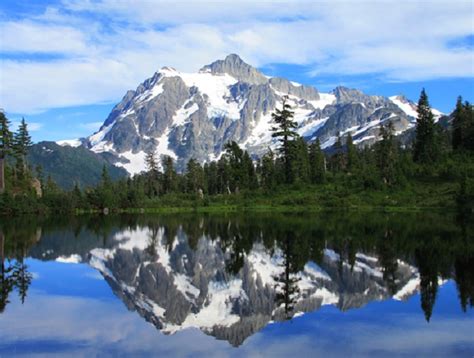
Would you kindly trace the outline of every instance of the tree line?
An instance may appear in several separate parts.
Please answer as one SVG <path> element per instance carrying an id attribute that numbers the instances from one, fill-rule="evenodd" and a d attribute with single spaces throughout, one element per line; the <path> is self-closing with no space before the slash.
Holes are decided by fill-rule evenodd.
<path id="1" fill-rule="evenodd" d="M 0 110 L 0 194 L 4 194 L 6 187 L 6 176 L 8 177 L 11 184 L 10 191 L 14 193 L 23 191 L 31 188 L 31 181 L 33 178 L 31 171 L 27 164 L 26 157 L 28 153 L 28 149 L 32 145 L 32 141 L 28 131 L 27 124 L 23 117 L 16 133 L 10 130 L 10 122 L 4 113 Z M 13 165 L 7 165 L 7 161 L 13 162 Z"/>
<path id="2" fill-rule="evenodd" d="M 371 146 L 356 146 L 350 132 L 336 135 L 334 146 L 328 151 L 324 152 L 318 139 L 309 144 L 296 132 L 297 124 L 294 119 L 294 114 L 285 97 L 282 107 L 272 114 L 273 121 L 272 134 L 276 145 L 260 158 L 254 158 L 234 141 L 225 144 L 224 152 L 218 160 L 201 164 L 195 159 L 189 160 L 184 173 L 179 173 L 172 158 L 152 151 L 146 154 L 146 171 L 132 177 L 112 181 L 104 165 L 101 182 L 95 188 L 80 188 L 77 184 L 71 192 L 65 192 L 58 187 L 51 178 L 42 178 L 41 168 L 37 168 L 36 175 L 42 190 L 41 203 L 48 207 L 66 211 L 74 208 L 93 209 L 134 208 L 166 205 L 175 206 L 184 198 L 198 205 L 205 205 L 214 198 L 249 197 L 256 192 L 269 196 L 276 192 L 288 189 L 310 192 L 319 188 L 344 194 L 393 190 L 409 191 L 418 185 L 435 181 L 456 185 L 456 200 L 460 206 L 472 211 L 474 199 L 474 159 L 474 110 L 471 104 L 459 97 L 450 120 L 442 119 L 436 122 L 426 93 L 423 88 L 418 103 L 418 113 L 414 138 L 411 145 L 403 145 L 395 134 L 393 123 L 389 119 L 382 122 L 379 129 L 380 140 Z M 26 188 L 34 177 L 26 162 L 26 153 L 31 142 L 24 119 L 17 133 L 13 136 L 9 131 L 6 116 L 1 113 L 0 162 L 4 168 L 6 157 L 13 156 L 15 164 L 7 172 L 11 179 L 12 187 L 8 192 L 18 198 L 18 188 Z M 12 205 L 12 196 L 3 196 L 5 206 Z M 32 190 L 23 190 L 31 197 L 37 194 Z"/>

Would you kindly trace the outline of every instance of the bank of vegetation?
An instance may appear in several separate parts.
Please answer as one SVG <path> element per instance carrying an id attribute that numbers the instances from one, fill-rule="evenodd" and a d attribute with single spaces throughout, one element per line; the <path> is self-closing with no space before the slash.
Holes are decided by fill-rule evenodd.
<path id="1" fill-rule="evenodd" d="M 381 140 L 369 147 L 357 147 L 349 133 L 339 135 L 333 147 L 328 151 L 323 151 L 318 140 L 308 144 L 295 132 L 296 126 L 291 108 L 287 103 L 273 113 L 274 127 L 271 133 L 278 143 L 276 150 L 270 150 L 256 162 L 235 142 L 228 142 L 220 159 L 202 165 L 195 160 L 190 160 L 184 173 L 177 173 L 172 157 L 160 157 L 152 151 L 146 157 L 146 171 L 131 178 L 112 180 L 105 165 L 99 185 L 82 189 L 76 184 L 72 190 L 63 190 L 50 177 L 44 178 L 41 167 L 29 168 L 26 158 L 31 141 L 24 119 L 16 133 L 9 131 L 9 122 L 4 113 L 0 113 L 0 214 L 12 215 L 26 213 L 113 211 L 177 211 L 278 210 L 377 209 L 396 210 L 445 209 L 472 212 L 474 207 L 474 107 L 459 97 L 454 112 L 436 123 L 424 89 L 420 95 L 415 135 L 411 145 L 402 145 L 396 136 L 390 119 L 383 121 L 379 129 Z"/>

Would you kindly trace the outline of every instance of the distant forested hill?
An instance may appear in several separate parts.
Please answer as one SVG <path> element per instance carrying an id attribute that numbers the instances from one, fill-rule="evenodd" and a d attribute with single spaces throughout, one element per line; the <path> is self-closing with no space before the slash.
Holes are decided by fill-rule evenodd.
<path id="1" fill-rule="evenodd" d="M 33 145 L 29 150 L 28 163 L 34 171 L 38 165 L 41 165 L 45 179 L 50 175 L 57 184 L 64 189 L 71 189 L 76 182 L 82 187 L 94 186 L 100 181 L 103 165 L 105 165 L 112 179 L 117 179 L 121 177 L 127 176 L 127 172 L 123 169 L 115 166 L 111 164 L 98 154 L 92 152 L 84 147 L 61 146 L 54 142 L 44 141 Z"/>

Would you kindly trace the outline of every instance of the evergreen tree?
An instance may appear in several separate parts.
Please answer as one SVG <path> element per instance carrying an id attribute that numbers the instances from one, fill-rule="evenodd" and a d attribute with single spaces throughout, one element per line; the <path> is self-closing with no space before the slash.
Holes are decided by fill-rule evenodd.
<path id="1" fill-rule="evenodd" d="M 81 190 L 77 182 L 75 182 L 73 189 L 71 193 L 71 197 L 73 204 L 74 207 L 77 208 L 85 208 L 86 205 L 85 204 L 83 195 Z"/>
<path id="2" fill-rule="evenodd" d="M 161 190 L 160 183 L 160 176 L 159 167 L 155 150 L 151 150 L 147 152 L 145 159 L 145 164 L 147 169 L 145 191 L 147 195 L 151 198 L 159 195 Z"/>
<path id="3" fill-rule="evenodd" d="M 260 172 L 260 178 L 262 187 L 268 190 L 273 189 L 276 184 L 276 176 L 274 158 L 274 153 L 270 148 L 267 153 L 261 158 L 259 170 Z"/>
<path id="4" fill-rule="evenodd" d="M 163 189 L 165 193 L 168 193 L 175 192 L 177 188 L 177 174 L 175 170 L 174 165 L 173 159 L 169 156 L 164 156 L 162 160 L 163 170 Z"/>
<path id="5" fill-rule="evenodd" d="M 110 187 L 112 183 L 111 180 L 110 176 L 107 169 L 106 165 L 104 163 L 102 170 L 101 178 L 101 182 L 100 184 L 101 186 L 106 188 Z"/>
<path id="6" fill-rule="evenodd" d="M 245 173 L 244 177 L 246 182 L 244 183 L 246 189 L 256 189 L 258 185 L 258 181 L 256 173 L 256 169 L 252 159 L 247 151 L 244 151 L 243 158 L 243 164 L 242 162 L 243 169 Z"/>
<path id="7" fill-rule="evenodd" d="M 0 195 L 5 191 L 5 164 L 7 156 L 11 153 L 12 138 L 12 134 L 9 129 L 10 122 L 4 113 L 0 110 Z"/>
<path id="8" fill-rule="evenodd" d="M 17 169 L 21 175 L 25 174 L 27 167 L 26 158 L 28 151 L 29 147 L 33 144 L 31 140 L 31 136 L 30 136 L 28 131 L 27 124 L 23 117 L 18 130 L 14 135 L 13 142 L 13 147 L 17 161 Z"/>
<path id="9" fill-rule="evenodd" d="M 347 170 L 348 172 L 352 172 L 357 168 L 358 162 L 358 154 L 357 149 L 354 144 L 353 141 L 352 135 L 348 132 L 346 140 L 347 156 Z"/>
<path id="10" fill-rule="evenodd" d="M 466 101 L 464 104 L 465 131 L 465 135 L 463 135 L 463 147 L 467 150 L 474 151 L 474 106 Z"/>
<path id="11" fill-rule="evenodd" d="M 146 167 L 148 172 L 155 173 L 156 173 L 159 171 L 158 167 L 158 163 L 156 158 L 156 154 L 155 150 L 151 150 L 146 153 L 145 162 Z"/>
<path id="12" fill-rule="evenodd" d="M 384 183 L 390 185 L 394 183 L 396 177 L 396 173 L 397 157 L 398 152 L 395 140 L 393 133 L 394 131 L 393 124 L 390 120 L 386 126 L 381 125 L 380 129 L 380 133 L 382 140 L 376 143 L 375 148 L 377 167 L 379 169 L 382 179 Z"/>
<path id="13" fill-rule="evenodd" d="M 102 171 L 101 180 L 99 184 L 95 190 L 95 196 L 96 200 L 95 205 L 102 209 L 109 209 L 115 207 L 118 201 L 117 193 L 115 193 L 113 184 L 109 174 L 107 168 L 104 163 Z"/>
<path id="14" fill-rule="evenodd" d="M 304 139 L 298 136 L 294 139 L 293 144 L 290 148 L 291 157 L 291 177 L 290 182 L 309 183 L 310 172 L 309 157 L 308 148 Z"/>
<path id="15" fill-rule="evenodd" d="M 434 117 L 429 104 L 428 97 L 424 89 L 423 89 L 420 95 L 417 111 L 418 115 L 416 127 L 416 135 L 413 154 L 415 162 L 427 164 L 427 163 L 431 163 L 437 160 L 438 156 L 437 130 L 434 121 Z"/>
<path id="16" fill-rule="evenodd" d="M 59 192 L 60 190 L 58 186 L 54 181 L 51 176 L 52 175 L 48 175 L 44 188 L 44 195 L 47 196 L 45 195 L 55 194 Z"/>
<path id="17" fill-rule="evenodd" d="M 226 158 L 226 156 L 222 156 L 219 160 L 217 164 L 217 192 L 220 193 L 230 194 L 231 193 L 229 184 L 230 182 L 230 167 L 228 162 Z"/>
<path id="18" fill-rule="evenodd" d="M 294 131 L 297 127 L 297 125 L 293 118 L 295 113 L 291 110 L 291 106 L 287 102 L 289 97 L 285 96 L 283 99 L 282 109 L 276 109 L 274 113 L 272 113 L 272 118 L 278 126 L 272 128 L 273 133 L 271 137 L 276 138 L 282 143 L 279 150 L 283 160 L 285 177 L 286 182 L 290 183 L 292 179 L 291 168 L 291 147 L 293 144 L 294 139 L 298 138 L 298 134 Z"/>
<path id="19" fill-rule="evenodd" d="M 333 172 L 341 172 L 345 170 L 346 166 L 346 161 L 343 148 L 341 137 L 339 133 L 337 135 L 337 139 L 334 146 L 334 152 L 335 152 L 331 158 Z"/>
<path id="20" fill-rule="evenodd" d="M 186 191 L 190 193 L 197 193 L 199 189 L 204 190 L 205 186 L 204 170 L 198 162 L 194 159 L 190 159 L 187 164 L 186 177 Z"/>
<path id="21" fill-rule="evenodd" d="M 454 110 L 452 141 L 452 145 L 454 150 L 474 150 L 474 109 L 472 105 L 468 102 L 462 102 L 462 98 L 460 95 L 457 100 L 455 111 Z"/>
<path id="22" fill-rule="evenodd" d="M 318 138 L 310 145 L 309 150 L 310 176 L 311 183 L 316 184 L 324 183 L 326 171 L 325 166 L 325 157 L 323 151 L 321 150 L 319 138 Z"/>
<path id="23" fill-rule="evenodd" d="M 204 165 L 205 179 L 206 184 L 207 182 L 207 191 L 209 195 L 214 195 L 220 192 L 219 190 L 219 186 L 218 169 L 217 164 L 214 160 L 213 162 Z"/>
<path id="24" fill-rule="evenodd" d="M 464 124 L 465 118 L 464 107 L 461 96 L 457 97 L 456 107 L 454 113 L 453 124 L 452 145 L 454 150 L 462 149 L 463 145 L 463 137 L 465 130 L 465 122 Z"/>
<path id="25" fill-rule="evenodd" d="M 231 171 L 229 180 L 230 190 L 233 192 L 237 192 L 245 186 L 247 174 L 243 164 L 244 151 L 240 147 L 234 140 L 230 142 L 225 144 L 224 149 L 226 150 L 225 154 L 224 154 L 228 162 L 230 171 Z"/>

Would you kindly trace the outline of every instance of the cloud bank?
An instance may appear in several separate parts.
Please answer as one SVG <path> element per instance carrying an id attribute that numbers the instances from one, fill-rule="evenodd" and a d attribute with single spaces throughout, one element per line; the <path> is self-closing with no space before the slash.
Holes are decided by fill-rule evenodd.
<path id="1" fill-rule="evenodd" d="M 311 69 L 307 76 L 336 75 L 375 75 L 383 81 L 411 81 L 474 76 L 473 31 L 473 4 L 469 1 L 320 1 L 258 1 L 194 1 L 100 0 L 67 0 L 57 5 L 47 6 L 41 12 L 13 16 L 8 9 L 1 9 L 0 40 L 1 67 L 0 78 L 0 107 L 14 113 L 34 113 L 53 108 L 115 102 L 129 89 L 134 88 L 162 66 L 169 65 L 183 71 L 194 71 L 207 64 L 230 53 L 238 53 L 244 60 L 257 67 L 278 63 L 303 65 Z"/>

